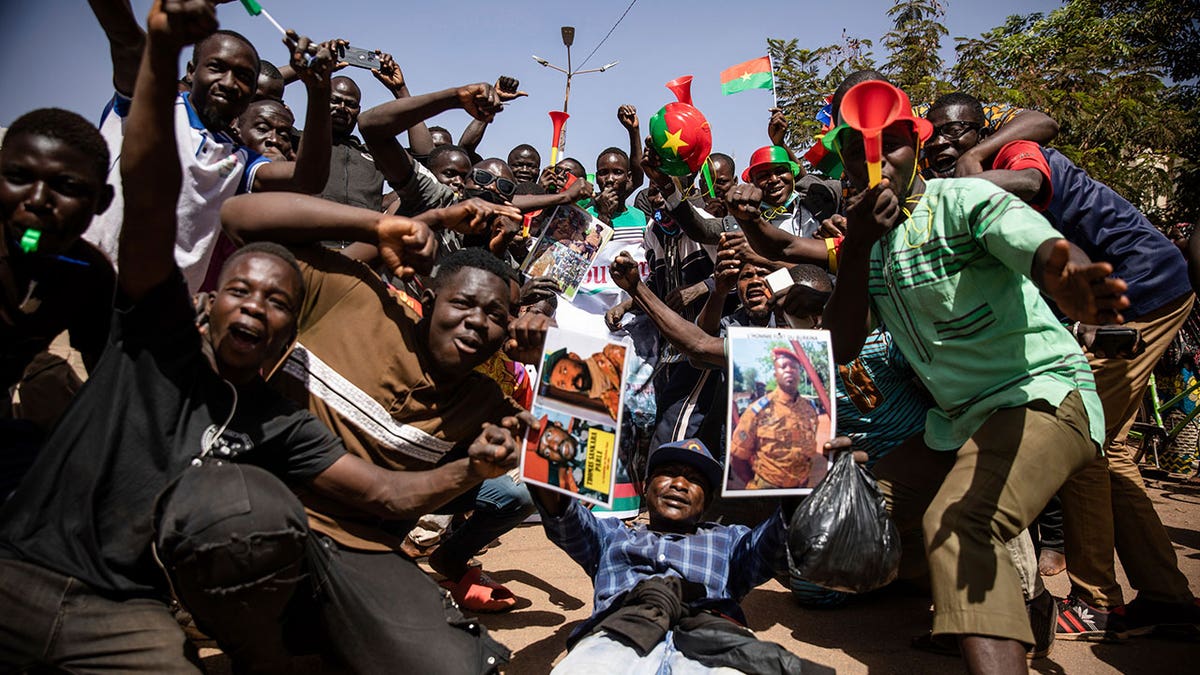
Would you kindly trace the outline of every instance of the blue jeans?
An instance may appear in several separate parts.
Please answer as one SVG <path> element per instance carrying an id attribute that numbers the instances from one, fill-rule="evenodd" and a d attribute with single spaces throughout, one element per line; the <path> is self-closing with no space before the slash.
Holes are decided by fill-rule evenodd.
<path id="1" fill-rule="evenodd" d="M 452 531 L 431 558 L 431 565 L 449 578 L 457 580 L 466 573 L 468 560 L 489 543 L 517 526 L 535 511 L 530 493 L 524 483 L 517 483 L 508 474 L 483 481 L 475 495 L 467 494 L 438 509 L 438 513 L 458 513 L 474 509 L 473 515 L 463 524 Z"/>
<path id="2" fill-rule="evenodd" d="M 740 671 L 725 667 L 711 668 L 688 658 L 677 650 L 673 641 L 673 632 L 668 632 L 665 638 L 645 656 L 639 656 L 635 649 L 609 637 L 602 631 L 581 639 L 554 669 L 551 675 L 607 675 L 611 673 L 624 673 L 628 675 L 666 675 L 735 674 Z"/>

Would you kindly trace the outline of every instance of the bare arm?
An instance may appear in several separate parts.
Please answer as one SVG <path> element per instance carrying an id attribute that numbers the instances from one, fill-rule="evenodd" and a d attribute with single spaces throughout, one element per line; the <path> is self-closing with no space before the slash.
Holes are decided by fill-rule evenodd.
<path id="1" fill-rule="evenodd" d="M 380 83 L 386 87 L 395 99 L 407 98 L 412 95 L 407 85 L 407 81 L 401 69 L 390 54 L 382 53 L 380 57 L 381 65 L 379 69 L 373 69 L 372 73 Z M 407 130 L 409 146 L 414 154 L 421 156 L 427 156 L 434 148 L 432 137 L 425 123 L 421 120 Z"/>
<path id="2" fill-rule="evenodd" d="M 466 151 L 470 155 L 477 154 L 477 150 L 489 125 L 488 123 L 477 119 L 473 119 L 464 130 L 459 139 L 458 145 Z"/>
<path id="3" fill-rule="evenodd" d="M 330 112 L 331 73 L 335 58 L 328 42 L 320 46 L 311 62 L 307 61 L 308 43 L 307 38 L 298 37 L 293 43 L 292 66 L 297 70 L 307 89 L 306 128 L 294 162 L 272 162 L 259 167 L 254 176 L 253 190 L 261 192 L 270 191 L 286 191 L 310 194 L 320 193 L 328 182 L 332 142 Z"/>
<path id="4" fill-rule="evenodd" d="M 665 338 L 683 354 L 694 362 L 720 367 L 725 365 L 724 340 L 708 334 L 698 326 L 688 321 L 672 310 L 639 279 L 637 264 L 629 254 L 622 252 L 610 266 L 610 274 L 617 285 L 630 294 L 634 302 L 645 311 Z"/>
<path id="5" fill-rule="evenodd" d="M 1039 111 L 1026 109 L 1018 114 L 957 159 L 955 175 L 959 177 L 976 175 L 983 170 L 983 163 L 986 159 L 995 155 L 1004 145 L 1016 140 L 1029 140 L 1044 146 L 1057 136 L 1059 125 L 1054 119 Z"/>
<path id="6" fill-rule="evenodd" d="M 387 519 L 410 519 L 431 512 L 485 479 L 498 476 L 515 466 L 519 457 L 516 441 L 509 427 L 515 429 L 527 420 L 506 417 L 501 426 L 485 424 L 483 430 L 468 451 L 468 457 L 426 471 L 389 471 L 351 455 L 343 456 L 313 480 L 312 488 L 343 503 Z"/>
<path id="7" fill-rule="evenodd" d="M 869 296 L 868 289 L 870 254 L 875 243 L 900 220 L 902 214 L 896 194 L 889 189 L 888 179 L 884 179 L 879 185 L 864 191 L 851 198 L 846 208 L 847 234 L 844 240 L 839 266 L 837 283 L 823 313 L 823 326 L 830 331 L 835 361 L 839 364 L 845 364 L 857 358 L 869 332 Z"/>
<path id="8" fill-rule="evenodd" d="M 761 190 L 751 184 L 740 184 L 731 189 L 727 201 L 730 213 L 738 222 L 750 246 L 755 252 L 769 260 L 791 263 L 808 263 L 828 268 L 828 248 L 824 241 L 806 237 L 798 237 L 770 224 L 762 218 L 759 206 L 762 196 Z"/>
<path id="9" fill-rule="evenodd" d="M 499 109 L 500 97 L 490 85 L 479 83 L 416 96 L 406 96 L 380 105 L 363 112 L 358 119 L 359 129 L 372 153 L 378 168 L 392 185 L 398 187 L 407 184 L 415 170 L 412 158 L 395 137 L 402 132 L 423 123 L 427 119 L 450 109 L 463 108 L 475 117 L 491 118 Z M 433 141 L 429 138 L 429 151 Z M 420 150 L 414 145 L 415 152 Z"/>
<path id="10" fill-rule="evenodd" d="M 617 113 L 618 120 L 628 133 L 630 149 L 629 153 L 631 192 L 641 187 L 645 180 L 645 175 L 642 167 L 643 153 L 642 141 L 640 135 L 640 125 L 636 106 L 626 104 L 619 107 Z"/>
<path id="11" fill-rule="evenodd" d="M 136 302 L 175 273 L 174 247 L 177 227 L 176 205 L 182 182 L 175 131 L 174 109 L 177 92 L 178 60 L 183 47 L 212 33 L 217 27 L 216 11 L 211 3 L 188 0 L 160 0 L 153 5 L 147 21 L 148 31 L 135 85 L 122 148 L 121 169 L 125 200 L 124 219 L 119 237 L 118 262 L 118 285 L 128 300 Z"/>
<path id="12" fill-rule="evenodd" d="M 125 96 L 132 96 L 135 81 L 138 75 L 139 65 L 144 50 L 145 34 L 137 22 L 132 10 L 129 0 L 89 0 L 89 5 L 108 38 L 113 70 L 112 80 L 115 90 Z"/>
<path id="13" fill-rule="evenodd" d="M 1024 201 L 1028 203 L 1034 201 L 1042 191 L 1045 178 L 1041 171 L 1035 168 L 1017 170 L 993 169 L 978 173 L 974 177 L 987 180 Z"/>
<path id="14" fill-rule="evenodd" d="M 736 250 L 730 246 L 726 246 L 724 240 L 719 250 L 714 275 L 715 283 L 713 291 L 709 294 L 697 318 L 696 325 L 708 335 L 718 335 L 721 327 L 720 323 L 724 313 L 724 307 L 729 294 L 735 287 L 742 261 L 738 259 Z"/>

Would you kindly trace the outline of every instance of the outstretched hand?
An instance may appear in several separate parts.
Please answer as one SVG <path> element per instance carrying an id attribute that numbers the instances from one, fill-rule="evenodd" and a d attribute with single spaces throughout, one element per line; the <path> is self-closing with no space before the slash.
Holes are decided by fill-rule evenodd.
<path id="1" fill-rule="evenodd" d="M 1048 240 L 1039 248 L 1035 260 L 1035 273 L 1040 260 L 1040 279 L 1035 279 L 1044 291 L 1068 317 L 1086 324 L 1118 324 L 1124 321 L 1119 311 L 1129 306 L 1129 300 L 1124 294 L 1126 283 L 1119 279 L 1109 277 L 1113 270 L 1112 265 L 1105 262 L 1082 263 L 1071 260 L 1073 250 L 1066 239 Z"/>
<path id="2" fill-rule="evenodd" d="M 436 257 L 437 241 L 426 224 L 417 220 L 400 216 L 383 216 L 377 227 L 378 245 L 380 256 L 385 265 L 397 276 L 403 279 L 408 279 L 419 273 L 427 273 L 431 270 Z"/>
<path id="3" fill-rule="evenodd" d="M 344 40 L 332 40 L 317 44 L 306 36 L 300 36 L 294 30 L 289 30 L 283 42 L 291 51 L 289 64 L 307 88 L 318 87 L 328 88 L 331 83 L 330 75 L 335 69 L 336 54 L 340 43 L 344 43 Z"/>
<path id="4" fill-rule="evenodd" d="M 441 228 L 455 231 L 464 234 L 479 234 L 492 231 L 495 220 L 502 218 L 512 219 L 519 222 L 523 219 L 519 208 L 508 204 L 495 204 L 479 198 L 471 198 L 448 207 L 424 212 L 422 216 L 428 215 L 438 221 Z"/>
<path id="5" fill-rule="evenodd" d="M 641 168 L 650 182 L 659 187 L 664 197 L 668 196 L 674 191 L 671 177 L 661 170 L 661 158 L 654 148 L 652 137 L 648 136 L 644 140 L 644 148 L 642 156 Z"/>

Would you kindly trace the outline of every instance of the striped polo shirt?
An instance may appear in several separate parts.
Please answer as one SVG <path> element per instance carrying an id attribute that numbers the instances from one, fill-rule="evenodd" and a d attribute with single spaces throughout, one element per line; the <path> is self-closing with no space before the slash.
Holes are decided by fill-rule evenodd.
<path id="1" fill-rule="evenodd" d="M 1045 241 L 1061 237 L 1033 208 L 988 181 L 974 178 L 928 180 L 925 193 L 908 218 L 894 226 L 871 248 L 868 287 L 873 314 L 889 329 L 895 341 L 936 402 L 927 419 L 925 440 L 932 449 L 953 450 L 961 446 L 996 409 L 1024 406 L 1039 399 L 1057 407 L 1072 390 L 1079 390 L 1089 417 L 1090 435 L 1101 446 L 1105 428 L 1102 408 L 1087 359 L 1071 334 L 1061 325 L 1028 277 L 1037 248 Z"/>

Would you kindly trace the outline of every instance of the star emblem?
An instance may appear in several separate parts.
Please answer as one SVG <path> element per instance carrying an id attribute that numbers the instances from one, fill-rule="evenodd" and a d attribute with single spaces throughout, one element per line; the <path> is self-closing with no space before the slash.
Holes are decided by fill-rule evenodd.
<path id="1" fill-rule="evenodd" d="M 666 134 L 666 139 L 661 147 L 664 149 L 668 149 L 677 156 L 679 155 L 679 148 L 689 145 L 681 139 L 683 128 L 673 133 L 668 130 Z"/>
<path id="2" fill-rule="evenodd" d="M 740 76 L 740 79 L 744 81 L 748 81 L 751 77 L 751 73 L 747 71 Z"/>

